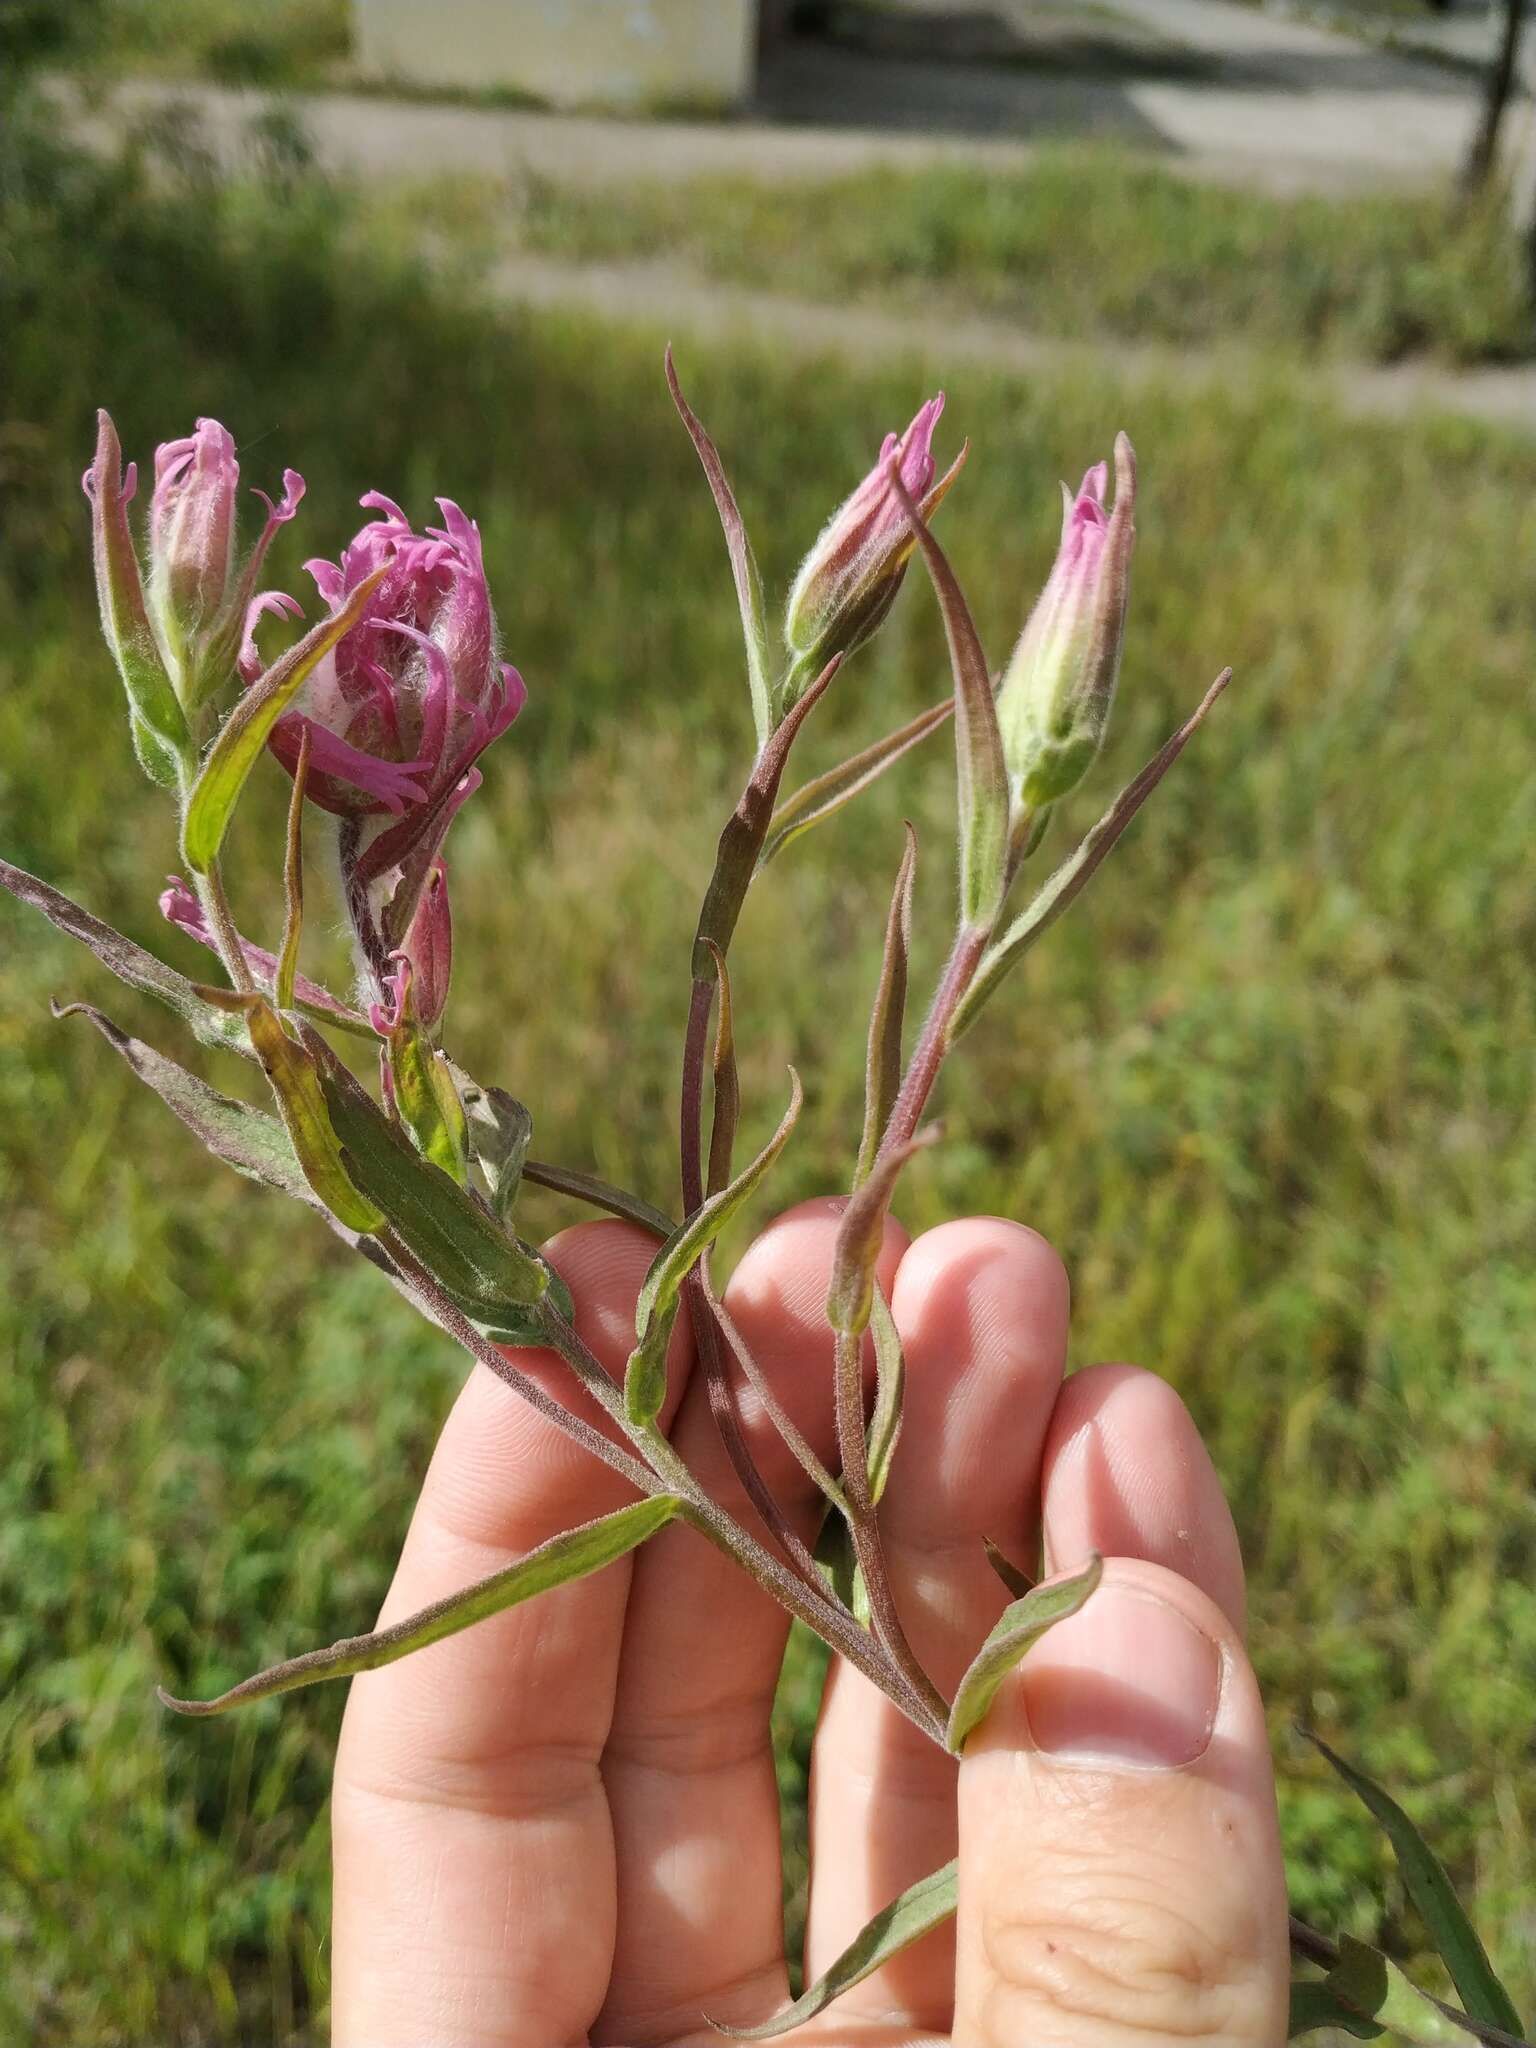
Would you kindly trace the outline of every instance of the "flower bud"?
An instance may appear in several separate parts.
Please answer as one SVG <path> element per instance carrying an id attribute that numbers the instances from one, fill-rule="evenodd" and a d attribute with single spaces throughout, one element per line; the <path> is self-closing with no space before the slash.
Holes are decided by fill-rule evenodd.
<path id="1" fill-rule="evenodd" d="M 150 596 L 165 645 L 181 656 L 201 629 L 222 610 L 231 592 L 234 573 L 234 551 L 239 468 L 232 436 L 218 421 L 200 417 L 190 438 L 160 444 L 155 456 L 155 484 L 150 513 Z"/>
<path id="2" fill-rule="evenodd" d="M 793 658 L 779 715 L 793 706 L 811 679 L 835 653 L 849 654 L 872 636 L 887 616 L 902 582 L 916 539 L 891 484 L 889 469 L 894 455 L 905 487 L 927 517 L 943 498 L 958 471 L 958 461 L 935 486 L 931 441 L 945 402 L 941 392 L 921 407 L 903 436 L 887 435 L 876 465 L 828 523 L 800 568 L 786 607 L 785 638 Z"/>
<path id="3" fill-rule="evenodd" d="M 1135 456 L 1123 433 L 1115 441 L 1115 497 L 1112 515 L 1105 510 L 1107 466 L 1101 462 L 1088 471 L 1074 499 L 1063 485 L 1064 518 L 1056 562 L 1009 661 L 998 697 L 998 713 L 1014 802 L 1036 812 L 1064 796 L 1082 779 L 1099 751 L 1111 712 L 1119 668 L 1129 587 L 1129 563 L 1134 540 Z"/>

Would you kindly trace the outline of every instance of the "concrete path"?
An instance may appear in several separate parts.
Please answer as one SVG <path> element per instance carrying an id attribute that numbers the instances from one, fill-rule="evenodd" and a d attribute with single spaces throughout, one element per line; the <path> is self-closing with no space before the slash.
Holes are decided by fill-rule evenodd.
<path id="1" fill-rule="evenodd" d="M 521 254 L 505 259 L 491 273 L 490 286 L 501 303 L 547 309 L 571 308 L 623 322 L 654 325 L 659 335 L 715 342 L 740 338 L 809 358 L 826 355 L 915 360 L 941 376 L 966 363 L 1022 374 L 1067 367 L 1120 384 L 1153 384 L 1188 391 L 1287 384 L 1361 415 L 1392 418 L 1444 413 L 1536 435 L 1536 366 L 1453 372 L 1424 363 L 1390 367 L 1312 361 L 1287 366 L 1237 347 L 1205 351 L 1119 342 L 1101 345 L 1028 334 L 1008 320 L 949 307 L 925 317 L 859 305 L 849 309 L 704 279 L 662 260 L 572 265 Z"/>

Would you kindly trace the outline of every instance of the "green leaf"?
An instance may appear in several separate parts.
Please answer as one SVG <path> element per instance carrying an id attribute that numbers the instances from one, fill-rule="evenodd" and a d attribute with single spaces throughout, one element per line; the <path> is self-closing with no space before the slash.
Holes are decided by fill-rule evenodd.
<path id="1" fill-rule="evenodd" d="M 1388 1834 L 1407 1891 L 1424 1921 L 1469 2015 L 1516 2037 L 1523 2032 L 1520 2016 L 1496 1973 L 1477 1934 L 1455 1894 L 1447 1872 L 1402 1807 L 1378 1785 L 1309 1730 L 1302 1731 L 1362 1801 Z"/>
<path id="2" fill-rule="evenodd" d="M 953 713 L 953 698 L 948 698 L 799 788 L 772 815 L 758 865 L 766 865 L 809 829 L 835 814 L 914 747 L 944 724 Z"/>
<path id="3" fill-rule="evenodd" d="M 1380 2038 L 1382 2027 L 1364 2019 L 1344 2005 L 1325 1979 L 1301 1979 L 1291 1983 L 1287 2040 L 1325 2027 L 1346 2032 L 1360 2039 Z"/>
<path id="4" fill-rule="evenodd" d="M 386 563 L 370 574 L 352 591 L 338 611 L 324 619 L 274 663 L 238 700 L 215 740 L 189 798 L 183 825 L 182 843 L 185 860 L 197 873 L 207 873 L 217 858 L 231 816 L 244 785 L 278 718 L 285 712 L 316 665 L 358 620 L 374 589 L 388 571 Z"/>
<path id="5" fill-rule="evenodd" d="M 84 1015 L 133 1070 L 213 1154 L 247 1176 L 317 1209 L 321 1206 L 302 1171 L 283 1125 L 273 1116 L 220 1093 L 151 1046 L 126 1033 L 94 1006 L 78 1002 L 53 1007 L 56 1018 Z"/>
<path id="6" fill-rule="evenodd" d="M 878 1503 L 885 1489 L 901 1428 L 903 1413 L 905 1369 L 904 1351 L 885 1293 L 876 1281 L 873 1288 L 870 1320 L 876 1355 L 876 1397 L 868 1434 L 869 1495 L 872 1506 Z"/>
<path id="7" fill-rule="evenodd" d="M 157 1687 L 162 1704 L 182 1714 L 203 1718 L 329 1679 L 379 1668 L 551 1589 L 596 1572 L 631 1551 L 674 1518 L 685 1503 L 678 1497 L 665 1494 L 647 1498 L 547 1541 L 512 1564 L 459 1593 L 450 1595 L 397 1625 L 365 1635 L 348 1638 L 273 1666 L 209 1701 L 182 1700 Z"/>
<path id="8" fill-rule="evenodd" d="M 942 1135 L 941 1125 L 931 1124 L 875 1163 L 844 1209 L 835 1243 L 826 1311 L 831 1327 L 842 1336 L 859 1337 L 868 1325 L 873 1311 L 876 1268 L 883 1239 L 885 1222 L 900 1171 L 911 1157 L 937 1141 Z"/>
<path id="9" fill-rule="evenodd" d="M 1013 1597 L 1018 1600 L 1026 1597 L 1034 1590 L 1036 1582 L 1011 1562 L 996 1544 L 987 1537 L 984 1542 L 986 1557 L 994 1572 Z"/>
<path id="10" fill-rule="evenodd" d="M 641 1427 L 654 1420 L 665 1394 L 665 1358 L 682 1284 L 705 1250 L 749 1200 L 781 1152 L 800 1114 L 804 1093 L 797 1073 L 790 1067 L 791 1098 L 780 1125 L 759 1154 L 726 1188 L 706 1199 L 692 1216 L 667 1239 L 648 1271 L 637 1302 L 635 1320 L 637 1342 L 626 1371 L 625 1396 L 630 1419 Z"/>
<path id="11" fill-rule="evenodd" d="M 1102 1559 L 1095 1553 L 1080 1573 L 1039 1586 L 1009 1606 L 997 1622 L 961 1680 L 952 1705 L 946 1737 L 947 1746 L 954 1755 L 962 1752 L 966 1741 L 988 1712 L 1001 1684 L 1033 1644 L 1054 1624 L 1080 1611 L 1102 1578 Z"/>
<path id="12" fill-rule="evenodd" d="M 482 1087 L 460 1068 L 450 1062 L 450 1071 L 466 1116 L 470 1148 L 489 1188 L 493 1210 L 500 1223 L 510 1225 L 533 1131 L 532 1114 L 525 1105 L 502 1089 Z"/>
<path id="13" fill-rule="evenodd" d="M 791 2005 L 771 2020 L 753 2027 L 732 2027 L 712 2020 L 715 2030 L 730 2038 L 751 2041 L 769 2039 L 788 2032 L 823 2012 L 834 2000 L 872 1974 L 885 1963 L 954 1915 L 957 1905 L 958 1861 L 953 1861 L 908 1888 L 872 1918 L 828 1970 Z"/>
<path id="14" fill-rule="evenodd" d="M 156 998 L 183 1018 L 200 1042 L 256 1059 L 242 1018 L 222 1011 L 204 998 L 198 986 L 45 882 L 8 862 L 0 859 L 0 887 L 41 914 L 58 929 L 82 942 L 119 980 Z"/>
<path id="15" fill-rule="evenodd" d="M 324 1096 L 349 1174 L 363 1194 L 381 1210 L 409 1251 L 426 1267 L 456 1306 L 478 1323 L 515 1332 L 527 1327 L 519 1311 L 537 1305 L 548 1289 L 551 1269 L 509 1234 L 470 1193 L 418 1152 L 402 1128 L 387 1118 L 311 1026 L 301 1025 L 304 1042 L 316 1060 Z M 521 1334 L 505 1341 L 532 1341 Z"/>
<path id="16" fill-rule="evenodd" d="M 760 577 L 741 515 L 714 443 L 682 395 L 669 344 L 665 353 L 665 373 L 671 396 L 697 453 L 712 492 L 726 540 L 741 618 L 753 717 L 759 748 L 767 741 L 772 724 L 767 669 L 767 647 Z"/>
<path id="17" fill-rule="evenodd" d="M 1149 795 L 1175 761 L 1232 678 L 1228 668 L 1218 676 L 1193 714 L 1122 792 L 1067 859 L 1051 875 L 1035 897 L 985 953 L 968 992 L 958 1006 L 948 1035 L 952 1044 L 973 1021 L 998 984 L 1079 895 Z"/>
<path id="18" fill-rule="evenodd" d="M 990 674 L 971 613 L 947 557 L 903 483 L 894 460 L 887 472 L 922 551 L 944 622 L 954 680 L 954 710 L 958 781 L 962 919 L 972 927 L 989 927 L 1001 909 L 1006 894 L 1010 797 L 1002 740 Z"/>
<path id="19" fill-rule="evenodd" d="M 275 1097 L 284 1127 L 305 1178 L 325 1209 L 349 1229 L 365 1235 L 377 1232 L 385 1220 L 383 1213 L 368 1200 L 349 1175 L 312 1057 L 289 1037 L 270 999 L 259 993 L 208 989 L 202 993 L 219 1007 L 241 1014 Z"/>
<path id="20" fill-rule="evenodd" d="M 868 1178 L 901 1084 L 903 1039 L 917 843 L 914 828 L 905 824 L 905 846 L 888 914 L 880 976 L 872 1009 L 867 1042 L 864 1122 L 854 1181 L 855 1189 Z"/>

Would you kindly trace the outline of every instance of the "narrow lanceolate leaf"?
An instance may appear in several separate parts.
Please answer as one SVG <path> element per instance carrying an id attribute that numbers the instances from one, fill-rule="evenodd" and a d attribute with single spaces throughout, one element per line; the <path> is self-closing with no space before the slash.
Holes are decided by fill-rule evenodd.
<path id="1" fill-rule="evenodd" d="M 665 1357 L 682 1285 L 702 1254 L 752 1196 L 782 1150 L 800 1114 L 804 1094 L 797 1072 L 790 1068 L 790 1101 L 780 1125 L 755 1159 L 724 1189 L 706 1199 L 690 1218 L 667 1239 L 647 1273 L 636 1305 L 635 1326 L 637 1343 L 628 1363 L 625 1391 L 631 1420 L 641 1427 L 655 1419 L 665 1394 Z"/>
<path id="2" fill-rule="evenodd" d="M 478 1323 L 516 1331 L 522 1326 L 516 1311 L 539 1303 L 549 1287 L 550 1269 L 508 1233 L 473 1196 L 418 1151 L 399 1125 L 388 1119 L 312 1027 L 302 1025 L 303 1042 L 316 1062 L 327 1108 L 348 1171 L 360 1190 L 385 1216 L 409 1251 L 423 1264 L 457 1307 Z"/>
<path id="3" fill-rule="evenodd" d="M 958 1861 L 953 1861 L 908 1888 L 874 1917 L 824 1974 L 789 2007 L 769 2021 L 753 2027 L 732 2027 L 713 2020 L 716 2030 L 729 2038 L 752 2041 L 770 2039 L 803 2025 L 892 1958 L 954 1915 L 957 1907 Z"/>
<path id="4" fill-rule="evenodd" d="M 876 1397 L 868 1433 L 869 1496 L 872 1505 L 879 1502 L 887 1484 L 903 1418 L 905 1366 L 903 1347 L 884 1290 L 875 1282 L 870 1320 L 876 1357 Z"/>
<path id="5" fill-rule="evenodd" d="M 481 1086 L 452 1062 L 448 1067 L 466 1116 L 470 1149 L 490 1192 L 493 1211 L 503 1225 L 510 1224 L 534 1129 L 531 1112 L 523 1103 L 499 1088 Z"/>
<path id="6" fill-rule="evenodd" d="M 673 1218 L 641 1197 L 592 1175 L 554 1163 L 530 1158 L 525 1161 L 523 1175 L 525 1181 L 563 1194 L 631 1222 L 664 1240 L 678 1228 Z"/>
<path id="7" fill-rule="evenodd" d="M 718 841 L 715 866 L 701 906 L 692 960 L 692 975 L 697 982 L 711 979 L 713 972 L 711 945 L 726 955 L 769 824 L 781 779 L 794 740 L 840 667 L 842 656 L 833 657 L 762 746 L 742 794 Z"/>
<path id="8" fill-rule="evenodd" d="M 241 1017 L 225 1013 L 205 999 L 195 984 L 57 890 L 26 871 L 0 859 L 0 887 L 39 912 L 58 929 L 82 942 L 119 980 L 156 998 L 181 1016 L 202 1043 L 256 1057 Z"/>
<path id="9" fill-rule="evenodd" d="M 279 1011 L 293 1008 L 303 927 L 303 814 L 313 737 L 312 725 L 304 724 L 291 792 L 287 826 L 284 870 L 286 911 L 282 944 L 274 978 L 274 1000 Z"/>
<path id="10" fill-rule="evenodd" d="M 961 1680 L 951 1710 L 945 1742 L 952 1753 L 960 1755 L 969 1736 L 984 1719 L 1002 1682 L 1049 1627 L 1079 1611 L 1099 1584 L 1102 1574 L 1102 1560 L 1096 1553 L 1079 1573 L 1036 1588 L 1007 1607 Z"/>
<path id="11" fill-rule="evenodd" d="M 890 1204 L 901 1169 L 912 1156 L 940 1139 L 941 1127 L 933 1123 L 879 1161 L 850 1200 L 843 1213 L 834 1250 L 826 1313 L 832 1328 L 844 1336 L 859 1337 L 870 1322 L 875 1290 L 875 1272 Z"/>
<path id="12" fill-rule="evenodd" d="M 276 722 L 287 709 L 319 661 L 355 623 L 389 565 L 385 563 L 360 583 L 338 611 L 324 619 L 283 655 L 247 690 L 231 711 L 209 753 L 190 796 L 183 824 L 183 854 L 191 868 L 206 874 L 217 857 L 238 797 Z"/>
<path id="13" fill-rule="evenodd" d="M 1231 680 L 1231 668 L 1222 670 L 1193 714 L 1122 792 L 1070 855 L 1051 875 L 1031 902 L 984 955 L 971 986 L 956 1011 L 949 1035 L 952 1044 L 969 1026 L 1000 982 L 1081 892 L 1157 784 L 1172 765 Z"/>
<path id="14" fill-rule="evenodd" d="M 900 1087 L 902 1075 L 902 1048 L 911 933 L 913 885 L 917 852 L 916 834 L 910 823 L 905 824 L 905 847 L 888 915 L 880 976 L 872 1009 L 867 1045 L 864 1123 L 854 1180 L 855 1189 L 868 1178 Z"/>
<path id="15" fill-rule="evenodd" d="M 696 451 L 715 500 L 726 542 L 740 611 L 747 660 L 750 697 L 759 748 L 766 742 L 772 723 L 767 672 L 767 644 L 759 573 L 738 507 L 715 445 L 681 393 L 669 344 L 665 354 L 665 373 L 672 398 Z"/>
<path id="16" fill-rule="evenodd" d="M 243 1102 L 224 1096 L 157 1050 L 125 1032 L 91 1004 L 73 1003 L 54 1007 L 55 1017 L 85 1016 L 131 1068 L 214 1155 L 247 1176 L 318 1209 L 319 1203 L 302 1171 L 284 1127 L 276 1118 Z"/>
<path id="17" fill-rule="evenodd" d="M 244 1016 L 250 1038 L 273 1091 L 282 1121 L 305 1178 L 327 1211 L 352 1230 L 365 1234 L 376 1232 L 386 1218 L 350 1178 L 312 1058 L 290 1038 L 269 999 L 257 992 L 204 990 L 207 999 Z"/>
<path id="18" fill-rule="evenodd" d="M 731 983 L 725 957 L 711 941 L 707 941 L 714 960 L 716 975 L 717 1026 L 713 1058 L 713 1100 L 706 1192 L 712 1196 L 730 1183 L 734 1144 L 740 1109 L 739 1080 L 735 1056 Z"/>
<path id="19" fill-rule="evenodd" d="M 450 1595 L 397 1625 L 297 1656 L 260 1673 L 209 1701 L 183 1700 L 157 1688 L 162 1704 L 191 1716 L 211 1716 L 254 1701 L 303 1688 L 320 1681 L 379 1668 L 549 1590 L 594 1573 L 628 1553 L 672 1520 L 684 1503 L 676 1496 L 658 1494 L 551 1539 L 520 1559 L 460 1593 Z"/>
<path id="20" fill-rule="evenodd" d="M 869 786 L 894 763 L 948 721 L 955 706 L 951 697 L 919 714 L 916 718 L 796 790 L 773 814 L 758 864 L 765 866 L 806 831 L 830 817 Z"/>
<path id="21" fill-rule="evenodd" d="M 1456 1895 L 1446 1870 L 1402 1807 L 1380 1786 L 1337 1753 L 1317 1735 L 1304 1731 L 1327 1761 L 1369 1809 L 1388 1835 L 1408 1894 L 1421 1915 L 1469 2015 L 1514 2036 L 1522 2034 L 1521 2018 Z"/>
<path id="22" fill-rule="evenodd" d="M 990 674 L 970 610 L 947 558 L 903 483 L 894 461 L 887 472 L 919 542 L 943 617 L 953 671 L 958 785 L 962 916 L 967 924 L 989 926 L 1000 911 L 1006 891 L 1009 817 L 1008 777 Z"/>

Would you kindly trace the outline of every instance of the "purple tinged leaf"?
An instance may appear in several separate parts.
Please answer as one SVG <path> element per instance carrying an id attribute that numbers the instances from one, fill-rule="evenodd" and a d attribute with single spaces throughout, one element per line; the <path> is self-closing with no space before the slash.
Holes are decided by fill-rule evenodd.
<path id="1" fill-rule="evenodd" d="M 1054 871 L 1031 902 L 988 949 L 967 992 L 956 1009 L 948 1037 L 951 1044 L 968 1028 L 999 983 L 1081 892 L 1157 784 L 1173 764 L 1232 678 L 1231 668 L 1222 670 L 1193 714 L 1121 793 L 1066 860 Z"/>
<path id="2" fill-rule="evenodd" d="M 953 1755 L 960 1755 L 970 1734 L 985 1718 L 1002 1683 L 1034 1643 L 1056 1623 L 1078 1612 L 1096 1589 L 1102 1577 L 1102 1560 L 1095 1552 L 1081 1571 L 1038 1586 L 1009 1606 L 997 1622 L 960 1681 L 950 1712 L 945 1744 Z"/>
<path id="3" fill-rule="evenodd" d="M 387 568 L 383 565 L 360 582 L 340 610 L 321 621 L 263 675 L 235 705 L 217 737 L 188 800 L 182 838 L 184 857 L 196 873 L 207 873 L 216 859 L 238 797 L 274 726 L 316 666 L 357 619 Z"/>
<path id="4" fill-rule="evenodd" d="M 665 1393 L 666 1351 L 676 1317 L 682 1284 L 707 1248 L 749 1200 L 782 1151 L 798 1119 L 803 1102 L 803 1090 L 797 1073 L 790 1067 L 790 1101 L 778 1128 L 754 1160 L 725 1188 L 707 1198 L 661 1247 L 642 1284 L 635 1311 L 636 1344 L 626 1370 L 625 1395 L 627 1412 L 636 1427 L 648 1426 L 659 1412 Z"/>
<path id="5" fill-rule="evenodd" d="M 888 914 L 880 976 L 872 1009 L 867 1044 L 864 1124 L 854 1180 L 855 1191 L 869 1176 L 902 1081 L 902 1048 L 907 990 L 917 838 L 909 821 L 905 826 L 905 846 Z"/>
<path id="6" fill-rule="evenodd" d="M 801 2027 L 907 1947 L 955 1915 L 958 1895 L 958 1861 L 952 1861 L 908 1888 L 872 1918 L 825 1973 L 792 2004 L 769 2021 L 756 2026 L 738 2027 L 711 2020 L 715 2030 L 730 2039 L 754 2041 L 771 2039 Z"/>
<path id="7" fill-rule="evenodd" d="M 706 941 L 715 962 L 717 999 L 717 1025 L 713 1061 L 713 1104 L 706 1193 L 713 1195 L 729 1184 L 740 1105 L 740 1090 L 734 1047 L 731 983 L 725 957 L 711 941 Z"/>
<path id="8" fill-rule="evenodd" d="M 157 1687 L 160 1703 L 184 1716 L 207 1717 L 325 1680 L 380 1668 L 549 1590 L 590 1575 L 628 1554 L 676 1517 L 685 1504 L 678 1496 L 658 1493 L 550 1539 L 521 1558 L 461 1592 L 449 1595 L 398 1624 L 292 1658 L 252 1677 L 209 1701 L 179 1699 Z"/>
<path id="9" fill-rule="evenodd" d="M 739 802 L 720 835 L 715 866 L 702 903 L 692 958 L 692 971 L 695 982 L 709 981 L 713 974 L 713 946 L 722 956 L 728 953 L 735 926 L 768 829 L 780 781 L 794 740 L 837 672 L 843 657 L 836 655 L 772 732 L 757 758 Z"/>
<path id="10" fill-rule="evenodd" d="M 991 680 L 974 622 L 949 562 L 903 482 L 899 469 L 892 463 L 889 472 L 893 490 L 921 547 L 943 618 L 953 671 L 959 813 L 962 918 L 972 928 L 989 928 L 1003 905 L 1007 879 L 1009 812 L 1008 779 Z"/>
<path id="11" fill-rule="evenodd" d="M 669 344 L 665 352 L 665 375 L 674 404 L 691 439 L 712 492 L 726 541 L 739 607 L 747 660 L 749 691 L 759 748 L 766 743 L 773 724 L 767 670 L 767 648 L 760 577 L 741 516 L 715 445 L 682 394 Z"/>
<path id="12" fill-rule="evenodd" d="M 524 1164 L 523 1178 L 528 1182 L 568 1196 L 633 1223 L 661 1239 L 669 1237 L 678 1227 L 674 1219 L 639 1196 L 578 1170 L 529 1157 Z"/>
<path id="13" fill-rule="evenodd" d="M 218 1048 L 237 1051 L 249 1059 L 256 1056 L 242 1021 L 207 1002 L 198 986 L 47 883 L 0 858 L 0 885 L 19 901 L 40 912 L 56 928 L 84 944 L 119 980 L 156 998 L 179 1015 L 202 1043 Z"/>
<path id="14" fill-rule="evenodd" d="M 350 1229 L 363 1235 L 378 1232 L 385 1215 L 365 1198 L 348 1175 L 315 1067 L 306 1051 L 289 1038 L 272 1003 L 260 993 L 208 989 L 201 992 L 218 1007 L 243 1016 L 255 1051 L 274 1093 L 282 1121 L 306 1180 L 326 1210 Z"/>
<path id="15" fill-rule="evenodd" d="M 1015 1599 L 1023 1598 L 1034 1590 L 1036 1582 L 1027 1574 L 1014 1565 L 991 1539 L 987 1537 L 984 1541 L 985 1553 L 988 1561 L 997 1577 Z"/>
<path id="16" fill-rule="evenodd" d="M 942 1127 L 935 1122 L 877 1160 L 844 1209 L 834 1249 L 826 1312 L 832 1328 L 844 1337 L 859 1337 L 870 1322 L 875 1291 L 875 1273 L 887 1216 L 901 1170 L 912 1156 L 940 1140 Z"/>
<path id="17" fill-rule="evenodd" d="M 797 790 L 773 814 L 759 859 L 759 868 L 764 867 L 805 832 L 830 817 L 878 779 L 892 765 L 939 728 L 953 715 L 953 697 L 949 697 Z"/>

